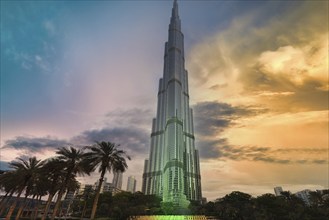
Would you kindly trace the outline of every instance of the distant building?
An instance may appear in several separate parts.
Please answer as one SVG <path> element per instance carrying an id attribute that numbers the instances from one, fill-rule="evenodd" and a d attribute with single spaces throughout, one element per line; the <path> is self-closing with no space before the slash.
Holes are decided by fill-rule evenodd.
<path id="1" fill-rule="evenodd" d="M 121 190 L 122 186 L 122 178 L 123 180 L 122 172 L 114 172 L 114 174 L 112 182 L 112 186 Z"/>
<path id="2" fill-rule="evenodd" d="M 104 185 L 103 192 L 109 192 L 113 194 L 111 195 L 114 195 L 120 192 L 122 192 L 122 190 L 118 188 L 114 187 L 112 183 L 107 183 Z"/>
<path id="3" fill-rule="evenodd" d="M 68 191 L 65 196 L 64 200 L 67 201 L 72 201 L 74 198 L 76 194 L 76 191 Z"/>
<path id="4" fill-rule="evenodd" d="M 104 185 L 108 184 L 107 183 L 107 178 L 104 178 L 100 191 L 100 193 L 103 193 L 104 189 Z M 97 190 L 99 183 L 99 179 L 98 181 L 94 183 L 94 185 L 93 189 L 96 190 Z"/>
<path id="5" fill-rule="evenodd" d="M 90 191 L 94 189 L 93 185 L 89 184 L 81 184 L 79 190 L 78 191 L 78 195 L 83 195 L 85 191 L 89 191 L 88 190 Z"/>
<path id="6" fill-rule="evenodd" d="M 112 183 L 107 182 L 107 178 L 104 178 L 104 180 L 101 187 L 100 193 L 110 192 L 114 195 L 119 192 L 122 192 L 121 187 L 119 188 L 114 185 L 115 183 L 118 186 L 122 185 L 122 172 L 120 178 L 120 174 L 114 176 L 113 181 Z M 96 190 L 98 186 L 99 182 L 98 180 L 93 186 L 93 189 Z M 121 177 L 121 181 L 120 179 Z"/>
<path id="7" fill-rule="evenodd" d="M 280 196 L 283 191 L 282 187 L 280 186 L 276 187 L 275 186 L 274 191 L 276 196 Z"/>
<path id="8" fill-rule="evenodd" d="M 108 183 L 106 182 L 103 186 L 103 192 L 107 192 L 111 191 L 111 188 L 113 188 L 112 183 Z"/>
<path id="9" fill-rule="evenodd" d="M 134 176 L 129 176 L 128 178 L 127 187 L 127 191 L 130 192 L 135 193 L 136 191 L 136 186 L 137 182 Z"/>
<path id="10" fill-rule="evenodd" d="M 310 198 L 310 194 L 311 190 L 305 189 L 307 190 L 303 190 L 298 192 L 293 195 L 295 195 L 299 198 L 303 200 L 306 205 L 310 206 L 311 204 Z"/>
<path id="11" fill-rule="evenodd" d="M 72 190 L 67 192 L 64 198 L 64 199 L 61 204 L 61 210 L 60 215 L 68 216 L 67 215 L 69 214 L 70 208 L 72 204 L 74 199 L 75 199 L 75 197 L 79 191 L 78 189 L 76 190 Z"/>
<path id="12" fill-rule="evenodd" d="M 205 204 L 207 204 L 207 198 L 206 197 L 202 197 L 201 203 L 204 205 Z"/>

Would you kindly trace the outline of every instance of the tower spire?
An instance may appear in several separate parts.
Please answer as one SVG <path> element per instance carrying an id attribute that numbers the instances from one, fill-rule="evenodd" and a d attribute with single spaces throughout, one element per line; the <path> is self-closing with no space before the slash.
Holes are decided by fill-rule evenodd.
<path id="1" fill-rule="evenodd" d="M 174 0 L 172 12 L 172 18 L 179 18 L 178 11 L 178 5 L 177 0 Z"/>
<path id="2" fill-rule="evenodd" d="M 169 27 L 169 29 L 172 29 L 180 31 L 181 29 L 181 22 L 179 16 L 178 9 L 178 5 L 177 0 L 174 0 L 173 5 L 171 19 Z"/>

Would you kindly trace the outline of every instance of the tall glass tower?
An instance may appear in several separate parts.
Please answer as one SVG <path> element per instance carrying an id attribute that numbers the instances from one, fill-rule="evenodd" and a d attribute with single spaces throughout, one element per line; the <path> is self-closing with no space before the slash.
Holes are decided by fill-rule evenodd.
<path id="1" fill-rule="evenodd" d="M 142 191 L 147 195 L 154 194 L 160 196 L 164 202 L 171 202 L 181 207 L 185 207 L 189 204 L 189 200 L 201 201 L 202 197 L 201 192 L 201 183 L 199 159 L 198 151 L 195 147 L 195 142 L 192 110 L 189 106 L 188 73 L 185 69 L 184 48 L 184 37 L 181 31 L 181 22 L 178 13 L 178 5 L 176 0 L 173 5 L 172 14 L 169 26 L 169 39 L 165 44 L 163 77 L 159 81 L 157 112 L 156 118 L 153 118 L 149 159 L 145 160 Z"/>
<path id="2" fill-rule="evenodd" d="M 114 172 L 112 183 L 112 186 L 118 189 L 121 189 L 122 187 L 122 183 L 123 177 L 122 172 L 118 171 L 119 172 Z"/>

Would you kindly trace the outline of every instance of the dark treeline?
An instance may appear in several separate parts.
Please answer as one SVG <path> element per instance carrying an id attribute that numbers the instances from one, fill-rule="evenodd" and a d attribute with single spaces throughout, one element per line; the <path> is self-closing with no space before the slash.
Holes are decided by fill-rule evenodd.
<path id="1" fill-rule="evenodd" d="M 302 200 L 289 192 L 283 192 L 283 196 L 276 196 L 272 194 L 265 194 L 257 197 L 253 197 L 245 193 L 236 191 L 214 201 L 203 204 L 196 202 L 192 202 L 189 207 L 189 215 L 202 215 L 211 216 L 221 220 L 312 220 L 325 220 L 329 219 L 329 190 L 325 190 L 323 193 L 319 192 L 311 192 L 310 196 L 311 206 L 306 205 Z M 115 219 L 126 219 L 130 216 L 145 215 L 162 215 L 179 214 L 179 210 L 176 210 L 172 204 L 161 204 L 161 199 L 155 196 L 145 195 L 139 192 L 133 194 L 129 192 L 123 192 L 113 195 L 110 192 L 101 194 L 97 211 L 97 216 Z M 91 210 L 92 199 L 81 199 L 82 197 L 87 198 L 86 193 L 75 200 L 72 207 L 73 215 L 80 216 L 84 206 L 87 217 Z M 87 204 L 85 207 L 85 201 Z"/>

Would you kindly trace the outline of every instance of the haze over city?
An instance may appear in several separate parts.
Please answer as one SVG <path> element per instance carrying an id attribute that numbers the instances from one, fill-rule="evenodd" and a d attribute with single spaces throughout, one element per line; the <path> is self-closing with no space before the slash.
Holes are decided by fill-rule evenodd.
<path id="1" fill-rule="evenodd" d="M 185 61 L 189 76 L 190 103 L 194 111 L 196 146 L 200 151 L 202 187 L 203 196 L 212 200 L 234 191 L 241 191 L 255 195 L 273 192 L 273 188 L 278 185 L 293 192 L 304 189 L 318 189 L 329 188 L 328 149 L 328 1 L 179 1 L 179 7 L 185 41 Z M 144 158 L 148 157 L 152 119 L 156 113 L 156 104 L 158 80 L 162 75 L 164 46 L 166 40 L 172 1 L 66 1 L 55 2 L 27 1 L 1 1 L 1 169 L 8 169 L 8 163 L 18 157 L 36 156 L 42 160 L 54 155 L 57 148 L 69 145 L 84 146 L 103 140 L 118 143 L 132 157 L 124 179 L 131 175 L 137 176 L 137 190 L 141 189 Z M 82 183 L 94 183 L 99 175 L 78 178 Z"/>

